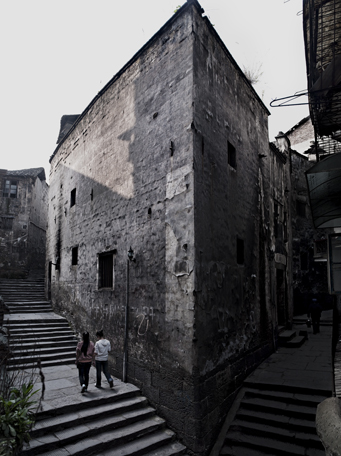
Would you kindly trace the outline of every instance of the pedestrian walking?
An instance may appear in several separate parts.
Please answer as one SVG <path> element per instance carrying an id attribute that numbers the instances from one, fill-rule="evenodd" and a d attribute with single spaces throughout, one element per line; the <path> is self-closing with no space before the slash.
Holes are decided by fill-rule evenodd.
<path id="1" fill-rule="evenodd" d="M 96 372 L 97 374 L 95 387 L 100 388 L 101 386 L 101 375 L 102 369 L 111 389 L 114 385 L 114 382 L 109 373 L 108 368 L 108 354 L 111 350 L 111 346 L 110 341 L 104 338 L 103 330 L 101 330 L 96 332 L 97 341 L 95 345 L 95 350 Z"/>
<path id="2" fill-rule="evenodd" d="M 313 298 L 309 306 L 308 313 L 307 315 L 309 319 L 310 315 L 311 317 L 313 329 L 313 334 L 316 334 L 320 332 L 320 320 L 322 311 L 322 307 L 317 300 L 317 299 Z"/>
<path id="3" fill-rule="evenodd" d="M 76 350 L 76 364 L 79 371 L 79 379 L 82 393 L 86 392 L 88 387 L 89 381 L 89 372 L 92 364 L 94 364 L 94 360 L 95 348 L 94 343 L 90 341 L 89 334 L 88 332 L 83 333 L 82 341 L 78 343 Z"/>

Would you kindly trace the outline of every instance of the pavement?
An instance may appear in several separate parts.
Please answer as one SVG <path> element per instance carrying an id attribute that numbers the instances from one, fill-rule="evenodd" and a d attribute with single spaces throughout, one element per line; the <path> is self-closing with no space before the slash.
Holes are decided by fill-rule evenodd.
<path id="1" fill-rule="evenodd" d="M 333 396 L 334 390 L 332 348 L 333 310 L 322 312 L 320 333 L 314 335 L 312 328 L 307 328 L 306 324 L 294 324 L 293 329 L 307 331 L 308 338 L 301 347 L 293 348 L 279 347 L 277 351 L 260 364 L 256 370 L 250 374 L 244 383 L 244 387 L 253 384 L 259 384 L 290 388 L 303 388 L 308 391 L 319 391 L 323 394 Z M 44 397 L 41 402 L 40 411 L 46 411 L 65 405 L 75 404 L 99 397 L 105 397 L 119 391 L 135 387 L 129 383 L 125 383 L 114 377 L 114 388 L 110 389 L 102 373 L 102 389 L 94 387 L 96 370 L 93 366 L 90 371 L 90 380 L 88 392 L 81 395 L 81 388 L 79 383 L 77 366 L 70 364 L 42 368 L 45 379 L 45 386 Z M 19 316 L 22 321 L 33 319 L 44 319 L 50 314 L 23 314 Z M 41 391 L 42 385 L 37 370 L 33 373 L 35 390 Z M 306 321 L 306 316 L 296 317 L 295 321 Z M 18 315 L 9 315 L 9 319 L 18 319 Z M 31 375 L 33 371 L 27 371 L 27 376 Z M 53 313 L 54 318 L 59 317 Z"/>
<path id="2" fill-rule="evenodd" d="M 301 330 L 307 332 L 308 338 L 301 347 L 293 348 L 279 347 L 277 351 L 268 358 L 247 378 L 246 384 L 253 383 L 291 388 L 303 388 L 307 390 L 318 391 L 323 392 L 327 395 L 332 396 L 334 391 L 332 348 L 333 316 L 333 310 L 322 311 L 320 333 L 313 334 L 313 328 L 307 328 L 306 324 L 300 324 L 294 323 L 293 328 L 298 334 Z M 304 322 L 307 318 L 305 314 L 299 317 L 295 317 L 295 321 Z"/>
<path id="3" fill-rule="evenodd" d="M 67 409 L 78 408 L 79 404 L 103 399 L 105 400 L 114 395 L 130 392 L 140 391 L 133 384 L 125 383 L 114 377 L 114 386 L 112 390 L 102 373 L 102 387 L 98 388 L 94 386 L 96 379 L 96 369 L 91 366 L 90 373 L 90 379 L 87 393 L 81 393 L 81 388 L 78 376 L 78 370 L 76 365 L 70 365 L 54 366 L 43 368 L 45 390 L 38 409 L 39 413 L 47 416 L 53 415 L 55 409 Z M 38 391 L 33 399 L 39 400 L 43 387 L 38 373 L 36 369 L 34 381 L 34 391 Z"/>
<path id="4" fill-rule="evenodd" d="M 88 392 L 82 394 L 79 380 L 78 371 L 76 364 L 60 364 L 55 366 L 43 367 L 42 371 L 44 378 L 44 393 L 42 399 L 41 396 L 43 385 L 37 368 L 28 368 L 20 372 L 19 381 L 26 377 L 26 384 L 30 381 L 34 384 L 34 391 L 37 391 L 32 400 L 40 402 L 38 413 L 42 412 L 48 416 L 54 409 L 72 406 L 76 406 L 81 403 L 99 399 L 104 399 L 115 394 L 124 393 L 128 391 L 140 391 L 134 385 L 122 382 L 121 380 L 112 376 L 114 380 L 114 386 L 111 390 L 108 383 L 102 372 L 102 388 L 96 388 L 94 385 L 96 381 L 96 368 L 91 366 L 90 373 L 90 378 Z M 46 321 L 47 320 L 64 321 L 66 318 L 52 312 L 41 313 L 5 314 L 4 319 L 4 324 L 13 324 L 19 322 L 24 325 L 33 321 L 37 323 Z M 74 357 L 76 360 L 76 354 L 74 350 Z"/>

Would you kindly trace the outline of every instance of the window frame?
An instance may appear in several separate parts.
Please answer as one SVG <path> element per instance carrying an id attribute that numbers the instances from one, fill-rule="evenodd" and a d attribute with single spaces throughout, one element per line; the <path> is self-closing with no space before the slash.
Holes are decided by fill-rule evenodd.
<path id="1" fill-rule="evenodd" d="M 3 197 L 8 198 L 17 198 L 18 192 L 18 181 L 13 180 L 4 178 L 4 180 Z M 15 187 L 15 193 L 12 192 L 12 187 Z M 7 184 L 8 182 L 8 186 Z"/>
<path id="2" fill-rule="evenodd" d="M 228 165 L 232 167 L 232 168 L 236 170 L 237 168 L 237 164 L 236 149 L 234 145 L 229 141 L 227 141 L 227 157 Z"/>
<path id="3" fill-rule="evenodd" d="M 78 255 L 79 253 L 78 246 L 73 246 L 71 250 L 71 265 L 73 266 L 77 266 L 78 264 Z"/>
<path id="4" fill-rule="evenodd" d="M 245 245 L 244 240 L 238 237 L 237 236 L 236 243 L 236 260 L 238 265 L 243 266 L 245 263 Z"/>
<path id="5" fill-rule="evenodd" d="M 114 256 L 117 250 L 113 250 L 109 251 L 103 252 L 97 254 L 97 286 L 98 290 L 113 290 L 115 281 L 114 280 Z"/>
<path id="6" fill-rule="evenodd" d="M 75 187 L 72 191 L 71 189 L 70 196 L 70 208 L 76 205 L 76 189 Z"/>

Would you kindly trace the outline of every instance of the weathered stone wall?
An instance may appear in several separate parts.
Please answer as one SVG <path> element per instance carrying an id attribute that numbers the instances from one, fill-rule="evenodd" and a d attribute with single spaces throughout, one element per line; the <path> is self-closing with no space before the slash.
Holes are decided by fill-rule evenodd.
<path id="1" fill-rule="evenodd" d="M 286 265 L 288 251 L 280 251 L 281 245 L 274 234 L 274 198 L 283 202 L 290 169 L 289 161 L 269 150 L 266 109 L 195 2 L 188 2 L 107 85 L 91 103 L 58 146 L 51 160 L 47 270 L 51 272 L 49 286 L 54 307 L 71 321 L 79 333 L 87 330 L 93 335 L 102 328 L 112 344 L 111 366 L 116 376 L 121 377 L 125 336 L 125 310 L 128 299 L 128 380 L 138 385 L 190 450 L 198 454 L 208 453 L 238 387 L 246 376 L 273 350 L 277 323 L 276 264 L 285 265 L 285 315 L 290 317 L 290 269 Z M 98 287 L 98 254 L 112 252 L 114 264 L 114 284 L 111 290 Z M 131 245 L 137 261 L 129 263 L 129 283 L 127 287 L 127 251 Z M 72 249 L 78 247 L 77 264 L 72 264 Z"/>
<path id="2" fill-rule="evenodd" d="M 306 152 L 311 146 L 311 142 L 315 140 L 315 136 L 314 129 L 310 117 L 304 119 L 296 125 L 290 129 L 287 133 L 287 137 L 289 138 L 291 147 L 292 149 L 302 153 Z"/>
<path id="3" fill-rule="evenodd" d="M 111 363 L 115 375 L 122 376 L 127 275 L 127 251 L 131 245 L 137 260 L 130 264 L 129 295 L 128 381 L 137 384 L 188 446 L 195 438 L 192 423 L 194 411 L 192 338 L 194 313 L 193 280 L 194 251 L 193 162 L 192 132 L 189 127 L 192 120 L 193 59 L 191 14 L 188 9 L 181 17 L 177 17 L 149 43 L 122 71 L 85 111 L 67 137 L 58 147 L 51 162 L 48 249 L 47 261 L 59 265 L 59 270 L 52 266 L 51 295 L 55 309 L 64 313 L 80 332 L 89 330 L 93 339 L 96 330 L 103 329 L 113 348 Z M 107 251 L 114 251 L 114 289 L 97 289 L 97 254 Z M 78 245 L 78 265 L 71 265 L 71 250 Z M 76 188 L 76 204 L 70 208 L 70 194 Z"/>
<path id="4" fill-rule="evenodd" d="M 36 178 L 32 185 L 32 192 L 28 231 L 28 263 L 30 271 L 39 271 L 44 272 L 46 257 L 46 239 L 48 207 L 48 195 L 49 189 L 46 181 Z"/>
<path id="5" fill-rule="evenodd" d="M 0 255 L 0 276 L 12 278 L 25 277 L 30 269 L 38 267 L 43 270 L 45 261 L 45 248 L 46 236 L 45 231 L 40 230 L 37 234 L 35 225 L 41 221 L 43 225 L 43 230 L 46 230 L 47 211 L 47 194 L 48 188 L 45 180 L 40 180 L 37 176 L 20 175 L 20 172 L 8 172 L 5 170 L 1 170 L 0 177 L 1 184 L 0 191 L 0 218 L 1 222 L 0 231 L 1 244 Z M 4 187 L 6 178 L 7 179 L 17 183 L 17 192 L 15 198 L 4 196 Z"/>
<path id="6" fill-rule="evenodd" d="M 194 20 L 194 120 L 192 128 L 195 144 L 195 290 L 196 301 L 194 342 L 196 349 L 198 404 L 203 416 L 196 423 L 198 431 L 197 451 L 214 440 L 220 423 L 233 398 L 233 393 L 243 380 L 273 349 L 273 325 L 270 301 L 268 248 L 270 239 L 267 227 L 269 207 L 269 152 L 267 122 L 268 112 L 217 36 L 207 20 L 202 20 L 196 10 Z M 235 163 L 229 151 L 235 149 Z"/>

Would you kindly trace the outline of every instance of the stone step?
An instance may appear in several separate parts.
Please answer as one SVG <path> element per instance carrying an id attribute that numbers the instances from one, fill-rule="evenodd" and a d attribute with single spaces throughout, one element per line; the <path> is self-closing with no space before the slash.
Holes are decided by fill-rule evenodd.
<path id="1" fill-rule="evenodd" d="M 281 332 L 278 337 L 279 344 L 282 345 L 286 343 L 292 339 L 297 335 L 295 330 L 285 330 Z"/>
<path id="2" fill-rule="evenodd" d="M 168 453 L 175 456 L 184 452 L 185 448 L 181 444 L 174 442 L 174 433 L 168 429 L 161 430 L 157 428 L 155 429 L 139 429 L 139 425 L 135 425 L 135 430 L 133 426 L 129 429 L 125 429 L 125 433 L 121 430 L 117 430 L 112 433 L 108 432 L 98 435 L 101 440 L 89 439 L 84 439 L 76 445 L 68 445 L 60 450 L 54 450 L 42 453 L 41 456 L 79 456 L 83 455 L 104 456 L 131 456 L 146 455 L 150 451 L 152 455 L 158 455 L 160 450 L 166 447 L 174 448 L 173 452 Z"/>
<path id="3" fill-rule="evenodd" d="M 93 453 L 94 456 L 137 456 L 141 455 L 148 456 L 178 456 L 186 453 L 186 448 L 179 442 L 167 438 L 167 431 L 160 433 L 155 433 L 150 436 L 148 435 L 131 442 L 103 451 L 99 454 Z"/>
<path id="4" fill-rule="evenodd" d="M 54 320 L 42 322 L 40 320 L 36 320 L 33 322 L 29 323 L 20 321 L 14 322 L 16 321 L 11 320 L 10 326 L 12 331 L 16 329 L 22 329 L 23 327 L 29 329 L 41 328 L 56 327 L 65 327 L 70 328 L 70 326 L 67 321 L 68 320 L 62 319 L 56 319 Z M 4 325 L 4 326 L 8 326 L 8 325 L 7 321 Z"/>
<path id="5" fill-rule="evenodd" d="M 30 320 L 26 318 L 24 322 L 22 319 L 18 320 L 14 320 L 12 316 L 10 320 L 4 320 L 4 326 L 8 327 L 9 326 L 14 329 L 20 329 L 25 328 L 29 329 L 40 328 L 50 328 L 54 326 L 57 327 L 65 327 L 70 328 L 68 321 L 64 318 L 49 318 L 45 315 L 44 318 L 37 320 L 38 319 Z"/>
<path id="6" fill-rule="evenodd" d="M 31 338 L 43 336 L 48 337 L 49 333 L 51 336 L 52 334 L 57 335 L 73 334 L 72 330 L 68 327 L 64 326 L 60 326 L 60 327 L 53 326 L 48 328 L 44 327 L 38 328 L 34 328 L 34 331 L 28 328 L 23 327 L 22 329 L 17 328 L 13 330 L 12 331 L 10 327 L 10 335 L 14 337 L 15 336 L 19 336 L 21 335 L 25 337 Z"/>
<path id="7" fill-rule="evenodd" d="M 53 308 L 47 307 L 36 307 L 32 308 L 26 307 L 16 309 L 12 309 L 9 307 L 8 307 L 11 314 L 29 314 L 46 313 L 50 313 L 52 309 Z"/>
<path id="8" fill-rule="evenodd" d="M 301 395 L 301 394 L 308 395 L 324 396 L 324 398 L 330 397 L 331 391 L 326 389 L 324 390 L 319 387 L 315 388 L 312 388 L 305 385 L 304 384 L 295 386 L 284 384 L 279 384 L 268 382 L 270 383 L 261 382 L 263 383 L 256 383 L 251 380 L 246 379 L 243 384 L 245 388 L 249 389 L 249 388 L 253 389 L 266 390 L 271 390 L 278 393 L 287 392 L 296 394 Z"/>
<path id="9" fill-rule="evenodd" d="M 303 345 L 306 339 L 306 337 L 304 336 L 297 336 L 292 339 L 284 344 L 285 347 L 290 348 L 297 348 Z"/>
<path id="10" fill-rule="evenodd" d="M 149 450 L 146 454 L 141 447 L 137 448 L 133 445 L 127 445 L 123 448 L 119 449 L 113 449 L 105 452 L 100 456 L 129 456 L 133 454 L 135 449 L 135 454 L 144 454 L 144 456 L 179 456 L 186 453 L 186 447 L 177 441 L 172 441 L 172 442 L 157 448 L 151 451 Z M 139 442 L 140 446 L 142 442 Z M 147 438 L 144 440 L 149 440 Z M 142 441 L 143 439 L 139 439 Z M 130 446 L 132 446 L 131 450 Z"/>
<path id="11" fill-rule="evenodd" d="M 228 432 L 237 432 L 241 434 L 243 439 L 247 440 L 249 435 L 263 436 L 265 438 L 272 438 L 279 441 L 294 443 L 305 448 L 315 448 L 323 450 L 323 446 L 316 432 L 304 432 L 294 429 L 289 429 L 273 426 L 269 424 L 265 424 L 256 422 L 246 422 L 240 419 L 235 419 Z"/>
<path id="12" fill-rule="evenodd" d="M 274 399 L 282 402 L 288 404 L 293 404 L 313 407 L 317 407 L 317 405 L 329 396 L 322 395 L 302 394 L 304 393 L 295 394 L 290 392 L 282 391 L 265 390 L 261 389 L 253 388 L 255 389 L 249 388 L 245 391 L 244 398 L 249 398 L 254 397 L 264 399 L 272 400 Z"/>
<path id="13" fill-rule="evenodd" d="M 75 362 L 75 356 L 71 356 L 68 358 L 60 358 L 56 359 L 48 360 L 41 359 L 41 365 L 43 368 L 62 365 L 70 364 L 74 364 Z M 35 360 L 25 360 L 21 363 L 17 364 L 10 364 L 6 366 L 7 371 L 20 370 L 24 370 L 36 368 L 38 367 L 38 363 L 37 359 L 33 359 Z"/>
<path id="14" fill-rule="evenodd" d="M 244 409 L 255 410 L 269 413 L 273 413 L 275 415 L 281 415 L 299 418 L 302 419 L 315 421 L 316 409 L 315 407 L 304 406 L 295 404 L 286 404 L 283 402 L 274 399 L 272 400 L 265 399 L 259 398 L 245 398 L 242 402 L 242 408 Z"/>
<path id="15" fill-rule="evenodd" d="M 245 422 L 255 422 L 261 423 L 267 425 L 267 424 L 278 427 L 285 428 L 289 430 L 299 430 L 302 432 L 309 432 L 307 433 L 315 432 L 315 422 L 311 420 L 307 420 L 300 418 L 293 418 L 289 416 L 279 415 L 255 410 L 251 410 L 240 408 L 237 413 L 236 418 L 244 421 Z"/>
<path id="16" fill-rule="evenodd" d="M 43 419 L 39 419 L 39 413 L 36 422 L 30 433 L 32 438 L 38 438 L 48 433 L 60 431 L 78 425 L 80 421 L 84 424 L 96 417 L 100 416 L 103 417 L 120 414 L 121 418 L 123 413 L 129 412 L 132 410 L 139 410 L 143 407 L 147 408 L 148 404 L 146 397 L 136 395 L 127 397 L 119 395 L 117 400 L 108 403 L 91 405 L 92 401 L 89 402 L 87 408 L 74 411 Z"/>
<path id="17" fill-rule="evenodd" d="M 123 415 L 113 415 L 101 416 L 101 414 L 94 416 L 88 421 L 75 423 L 73 427 L 60 430 L 55 430 L 51 433 L 41 437 L 33 438 L 30 442 L 30 449 L 25 450 L 22 455 L 29 456 L 45 452 L 52 449 L 77 445 L 78 442 L 91 441 L 92 436 L 96 440 L 101 438 L 102 435 L 109 431 L 113 434 L 117 431 L 117 437 L 121 434 L 130 437 L 131 433 L 150 432 L 156 429 L 164 426 L 164 420 L 155 416 L 155 410 L 150 407 L 145 407 L 137 410 L 127 411 Z"/>
<path id="18" fill-rule="evenodd" d="M 9 344 L 11 348 L 19 347 L 23 348 L 27 344 L 33 344 L 36 346 L 48 347 L 51 346 L 58 346 L 67 342 L 73 343 L 77 344 L 78 340 L 73 334 L 63 336 L 55 335 L 50 335 L 49 337 L 43 338 L 39 337 L 35 338 L 16 338 L 10 337 L 10 344 Z"/>
<path id="19" fill-rule="evenodd" d="M 38 296 L 33 298 L 33 297 L 25 299 L 24 297 L 18 297 L 15 299 L 10 300 L 3 297 L 3 300 L 7 306 L 11 306 L 13 307 L 18 306 L 22 306 L 27 305 L 25 306 L 34 305 L 51 305 L 51 303 L 45 300 L 43 296 L 39 297 Z"/>
<path id="20" fill-rule="evenodd" d="M 238 432 L 232 431 L 228 436 L 224 443 L 223 449 L 227 446 L 227 452 L 229 447 L 237 446 L 244 449 L 244 453 L 239 454 L 249 455 L 249 449 L 251 448 L 262 452 L 268 454 L 279 456 L 297 455 L 302 456 L 306 454 L 306 449 L 294 443 L 288 442 L 284 442 L 280 440 L 266 436 L 266 437 L 259 435 L 248 435 L 244 437 Z M 220 454 L 226 454 L 223 450 Z"/>
<path id="21" fill-rule="evenodd" d="M 75 355 L 73 351 L 69 350 L 65 352 L 41 354 L 31 354 L 27 356 L 23 356 L 11 357 L 8 361 L 8 367 L 15 367 L 19 365 L 23 365 L 27 366 L 29 364 L 37 365 L 39 359 L 44 366 L 46 362 L 52 362 L 57 361 L 57 365 L 62 359 L 65 363 L 65 360 L 73 360 L 73 363 L 75 363 Z M 54 365 L 53 363 L 49 365 Z"/>
<path id="22" fill-rule="evenodd" d="M 3 293 L 0 293 L 1 298 L 7 303 L 14 302 L 18 302 L 25 301 L 23 302 L 38 301 L 47 301 L 47 299 L 44 293 L 35 293 L 29 292 L 27 293 L 12 293 L 11 295 Z"/>
<path id="23" fill-rule="evenodd" d="M 39 355 L 62 352 L 69 350 L 76 352 L 77 341 L 73 340 L 65 341 L 58 342 L 58 346 L 56 343 L 51 343 L 47 342 L 46 344 L 40 342 L 23 345 L 24 344 L 18 344 L 15 346 L 11 345 L 11 352 L 14 357 L 18 356 L 20 354 L 26 357 L 30 355 Z"/>
<path id="24" fill-rule="evenodd" d="M 53 399 L 49 400 L 48 407 L 39 411 L 36 417 L 36 424 L 42 420 L 46 421 L 58 417 L 62 418 L 67 414 L 87 410 L 99 406 L 103 406 L 112 404 L 113 408 L 116 402 L 128 399 L 141 397 L 141 391 L 135 386 L 129 383 L 129 388 L 114 385 L 114 389 L 110 391 L 114 394 L 102 395 L 95 397 L 86 397 L 82 395 L 83 400 L 79 400 L 78 396 L 62 397 L 56 397 Z M 73 364 L 75 360 L 73 357 Z"/>

